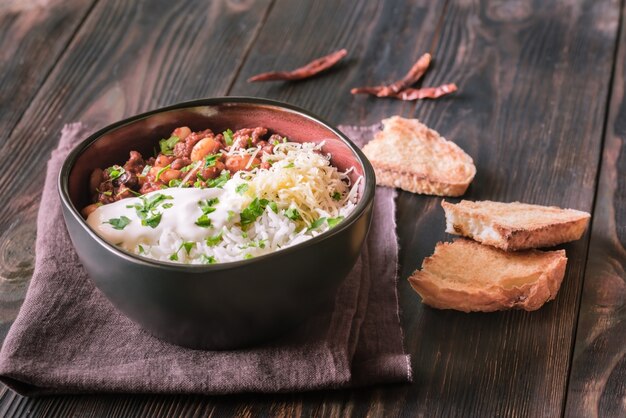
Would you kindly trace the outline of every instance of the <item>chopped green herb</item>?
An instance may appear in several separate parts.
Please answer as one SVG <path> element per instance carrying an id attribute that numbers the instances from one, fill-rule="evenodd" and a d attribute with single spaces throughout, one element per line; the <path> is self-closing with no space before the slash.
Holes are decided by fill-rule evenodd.
<path id="1" fill-rule="evenodd" d="M 160 222 L 162 214 L 163 213 L 157 212 L 159 205 L 163 204 L 162 208 L 167 209 L 173 205 L 170 203 L 164 203 L 165 200 L 172 199 L 174 198 L 171 196 L 158 193 L 148 198 L 144 196 L 139 196 L 141 203 L 137 203 L 133 205 L 127 205 L 126 207 L 135 209 L 138 217 L 142 220 L 141 222 L 143 226 L 149 226 L 153 228 L 156 228 Z"/>
<path id="2" fill-rule="evenodd" d="M 243 231 L 245 232 L 242 232 L 242 237 L 247 239 L 248 237 L 248 236 L 247 232 Z"/>
<path id="3" fill-rule="evenodd" d="M 245 193 L 249 188 L 249 187 L 248 183 L 241 183 L 241 184 L 237 186 L 235 190 L 236 192 L 237 193 L 241 195 Z"/>
<path id="4" fill-rule="evenodd" d="M 295 167 L 294 163 L 293 162 L 286 165 L 285 166 L 284 168 L 291 168 Z"/>
<path id="5" fill-rule="evenodd" d="M 253 255 L 249 253 L 246 253 L 243 258 L 245 259 L 249 259 L 253 258 Z"/>
<path id="6" fill-rule="evenodd" d="M 215 246 L 220 243 L 223 240 L 222 233 L 221 231 L 220 233 L 214 236 L 211 236 L 206 239 L 206 242 L 207 246 L 211 247 Z"/>
<path id="7" fill-rule="evenodd" d="M 176 136 L 171 136 L 170 138 L 166 139 L 161 139 L 159 142 L 161 153 L 165 155 L 173 155 L 173 150 L 175 145 L 179 142 L 180 138 Z"/>
<path id="8" fill-rule="evenodd" d="M 209 218 L 207 214 L 202 214 L 195 222 L 195 224 L 198 226 L 205 228 L 211 227 L 212 225 L 211 219 Z"/>
<path id="9" fill-rule="evenodd" d="M 142 176 L 146 176 L 150 171 L 152 167 L 151 165 L 145 165 L 140 175 Z"/>
<path id="10" fill-rule="evenodd" d="M 326 222 L 327 218 L 323 217 L 320 217 L 312 223 L 311 224 L 307 231 L 311 231 L 316 229 L 318 228 Z"/>
<path id="11" fill-rule="evenodd" d="M 193 186 L 196 188 L 202 188 L 203 186 L 202 187 L 202 182 L 198 180 L 198 181 L 195 182 Z"/>
<path id="12" fill-rule="evenodd" d="M 231 129 L 228 129 L 222 133 L 224 138 L 225 143 L 229 146 L 233 144 L 233 133 Z"/>
<path id="13" fill-rule="evenodd" d="M 230 173 L 229 171 L 224 170 L 220 175 L 220 176 L 215 178 L 208 181 L 207 182 L 207 187 L 212 188 L 223 188 L 223 187 L 227 181 L 231 178 Z"/>
<path id="14" fill-rule="evenodd" d="M 261 199 L 255 198 L 248 207 L 243 210 L 240 214 L 240 222 L 242 226 L 245 226 L 255 222 L 258 217 L 261 216 L 269 202 L 267 199 Z"/>
<path id="15" fill-rule="evenodd" d="M 96 190 L 97 192 L 102 194 L 106 196 L 112 196 L 112 191 L 109 191 L 101 192 L 98 190 Z"/>
<path id="16" fill-rule="evenodd" d="M 155 181 L 158 181 L 160 177 L 161 174 L 167 170 L 170 169 L 171 165 L 172 164 L 168 164 L 168 165 L 164 167 L 159 170 L 158 171 L 156 177 L 155 176 Z"/>
<path id="17" fill-rule="evenodd" d="M 344 216 L 339 216 L 335 218 L 329 218 L 328 217 L 327 222 L 330 228 L 332 228 L 334 227 L 340 222 L 344 219 Z"/>
<path id="18" fill-rule="evenodd" d="M 120 177 L 125 173 L 125 169 L 122 167 L 118 165 L 114 165 L 108 168 L 104 171 L 109 175 L 109 180 L 114 180 Z"/>
<path id="19" fill-rule="evenodd" d="M 298 210 L 295 208 L 291 207 L 285 210 L 285 216 L 286 216 L 290 219 L 295 221 L 300 220 L 302 219 L 300 214 Z"/>
<path id="20" fill-rule="evenodd" d="M 145 251 L 142 245 L 140 244 L 138 244 L 139 255 L 140 254 L 145 254 Z"/>
<path id="21" fill-rule="evenodd" d="M 219 203 L 219 199 L 217 198 L 211 198 L 213 199 L 203 200 L 199 201 L 198 204 L 202 210 L 203 214 L 208 214 L 214 212 L 215 210 L 214 206 L 218 203 Z"/>
<path id="22" fill-rule="evenodd" d="M 110 224 L 113 228 L 114 229 L 119 230 L 123 230 L 131 221 L 128 217 L 124 216 L 119 217 L 121 218 L 112 218 L 107 221 L 103 222 Z"/>
<path id="23" fill-rule="evenodd" d="M 208 256 L 204 254 L 202 254 L 202 262 L 205 264 L 213 264 L 217 263 L 217 261 L 214 256 Z"/>
<path id="24" fill-rule="evenodd" d="M 144 219 L 142 219 L 142 225 L 144 226 L 148 226 L 154 229 L 155 228 L 159 225 L 160 221 L 161 221 L 162 215 L 161 213 L 156 213 Z"/>
<path id="25" fill-rule="evenodd" d="M 230 222 L 234 217 L 235 216 L 235 212 L 231 210 L 228 210 L 228 214 L 227 221 Z"/>
<path id="26" fill-rule="evenodd" d="M 178 187 L 182 184 L 182 180 L 178 179 L 173 179 L 168 183 L 168 187 Z"/>
<path id="27" fill-rule="evenodd" d="M 276 203 L 277 202 L 271 201 L 268 205 L 273 212 L 277 214 L 278 212 L 278 207 Z"/>
<path id="28" fill-rule="evenodd" d="M 191 250 L 192 249 L 197 245 L 193 242 L 183 242 L 179 247 L 176 252 L 170 255 L 169 259 L 173 261 L 178 261 L 179 259 L 178 255 L 180 251 L 184 248 L 186 252 L 187 255 L 189 255 Z"/>
<path id="29" fill-rule="evenodd" d="M 206 156 L 204 160 L 205 161 L 204 166 L 206 168 L 212 167 L 216 165 L 216 163 L 221 155 L 222 154 L 211 154 L 207 156 Z"/>
<path id="30" fill-rule="evenodd" d="M 260 239 L 257 244 L 259 248 L 264 249 L 266 245 L 265 242 L 265 240 Z"/>
<path id="31" fill-rule="evenodd" d="M 342 195 L 341 193 L 336 191 L 332 195 L 332 199 L 336 201 L 339 201 L 341 199 Z"/>
<path id="32" fill-rule="evenodd" d="M 196 244 L 193 242 L 183 242 L 181 245 L 182 248 L 184 248 L 188 256 L 190 253 L 191 249 L 193 249 L 194 248 Z"/>
<path id="33" fill-rule="evenodd" d="M 186 173 L 193 168 L 194 164 L 191 164 L 186 166 L 180 169 L 181 173 Z"/>

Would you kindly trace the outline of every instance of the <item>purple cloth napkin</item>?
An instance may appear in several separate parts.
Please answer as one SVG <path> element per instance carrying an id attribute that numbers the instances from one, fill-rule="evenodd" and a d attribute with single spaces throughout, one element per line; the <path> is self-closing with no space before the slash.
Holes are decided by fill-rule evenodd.
<path id="1" fill-rule="evenodd" d="M 21 394 L 32 395 L 63 393 L 105 392 L 218 394 L 244 392 L 282 392 L 344 387 L 392 382 L 408 382 L 412 379 L 409 359 L 403 348 L 396 290 L 397 246 L 394 215 L 394 189 L 377 188 L 373 224 L 359 261 L 338 291 L 334 308 L 315 317 L 294 334 L 260 347 L 233 351 L 205 351 L 182 348 L 154 338 L 117 311 L 89 280 L 74 251 L 63 221 L 56 184 L 57 175 L 66 155 L 88 133 L 80 123 L 64 127 L 59 145 L 49 161 L 37 223 L 36 258 L 35 271 L 23 305 L 2 347 L 0 354 L 0 380 Z M 342 127 L 343 131 L 360 146 L 370 140 L 377 127 L 365 128 Z"/>

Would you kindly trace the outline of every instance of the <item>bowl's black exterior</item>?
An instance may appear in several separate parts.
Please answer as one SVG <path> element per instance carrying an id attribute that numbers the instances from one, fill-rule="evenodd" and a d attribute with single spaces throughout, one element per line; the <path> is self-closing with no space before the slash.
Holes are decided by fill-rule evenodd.
<path id="1" fill-rule="evenodd" d="M 370 225 L 375 185 L 374 171 L 366 158 L 342 133 L 305 111 L 287 104 L 256 98 L 216 98 L 183 103 L 133 117 L 105 128 L 86 139 L 67 157 L 59 177 L 59 188 L 65 221 L 72 241 L 82 263 L 95 284 L 118 309 L 153 335 L 175 344 L 198 349 L 228 349 L 239 348 L 266 341 L 291 329 L 322 306 L 331 306 L 339 285 L 356 262 Z M 287 119 L 297 117 L 306 119 L 305 124 L 313 123 L 334 135 L 324 139 L 338 142 L 330 147 L 342 155 L 344 166 L 351 157 L 364 179 L 360 189 L 360 200 L 354 212 L 334 229 L 310 240 L 281 251 L 249 260 L 204 266 L 190 266 L 151 260 L 129 254 L 102 240 L 85 223 L 77 210 L 88 200 L 84 174 L 91 169 L 118 161 L 132 149 L 142 148 L 140 143 L 129 144 L 124 138 L 124 131 L 144 132 L 145 139 L 154 142 L 155 132 L 166 132 L 174 126 L 186 124 L 200 130 L 197 114 L 214 115 L 216 108 L 223 115 L 235 109 L 246 111 L 251 105 L 278 114 L 284 112 Z M 88 150 L 102 142 L 110 155 L 102 157 L 102 150 L 92 151 L 97 157 L 84 157 Z"/>

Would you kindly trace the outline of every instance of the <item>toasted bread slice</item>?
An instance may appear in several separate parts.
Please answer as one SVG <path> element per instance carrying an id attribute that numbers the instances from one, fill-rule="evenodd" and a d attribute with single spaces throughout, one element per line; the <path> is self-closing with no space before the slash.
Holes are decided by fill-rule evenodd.
<path id="1" fill-rule="evenodd" d="M 364 146 L 363 151 L 374 167 L 378 185 L 397 187 L 410 192 L 443 196 L 460 196 L 465 192 L 475 175 L 476 168 L 471 157 L 455 144 L 446 140 L 435 131 L 415 119 L 409 119 L 396 116 L 383 120 L 384 128 L 381 132 L 377 133 L 374 139 Z"/>
<path id="2" fill-rule="evenodd" d="M 565 273 L 567 259 L 564 250 L 546 252 L 535 250 L 520 252 L 507 252 L 469 240 L 458 239 L 452 243 L 438 243 L 434 254 L 424 260 L 421 270 L 414 272 L 409 281 L 414 290 L 422 296 L 423 303 L 439 309 L 453 309 L 466 312 L 475 311 L 487 312 L 515 308 L 530 311 L 538 309 L 546 302 L 555 298 Z"/>
<path id="3" fill-rule="evenodd" d="M 583 234 L 588 224 L 590 217 L 589 213 L 576 210 L 526 204 L 517 202 L 505 203 L 486 201 L 473 202 L 464 200 L 457 204 L 442 201 L 446 217 L 446 232 L 468 237 L 485 244 L 494 246 L 508 251 L 512 251 L 533 248 L 548 247 L 579 239 Z"/>

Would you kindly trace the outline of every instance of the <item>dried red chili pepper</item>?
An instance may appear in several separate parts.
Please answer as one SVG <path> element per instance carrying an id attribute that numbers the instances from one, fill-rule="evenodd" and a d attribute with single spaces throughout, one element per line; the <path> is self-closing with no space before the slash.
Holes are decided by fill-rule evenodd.
<path id="1" fill-rule="evenodd" d="M 397 93 L 409 87 L 420 79 L 426 73 L 431 61 L 431 56 L 429 53 L 425 53 L 420 57 L 403 78 L 391 84 L 378 86 L 355 88 L 351 90 L 351 94 L 370 94 L 379 97 L 393 97 Z"/>
<path id="2" fill-rule="evenodd" d="M 413 88 L 409 87 L 418 81 L 426 72 L 431 62 L 431 55 L 427 53 L 422 55 L 403 78 L 391 84 L 387 85 L 364 87 L 350 89 L 352 94 L 368 94 L 380 97 L 385 97 L 396 98 L 402 100 L 415 100 L 427 98 L 434 99 L 453 92 L 457 90 L 457 86 L 454 83 L 442 85 L 437 87 Z"/>
<path id="3" fill-rule="evenodd" d="M 440 97 L 457 91 L 457 86 L 453 83 L 435 87 L 417 88 L 409 88 L 402 91 L 390 97 L 408 101 L 422 99 L 426 98 L 435 99 Z"/>
<path id="4" fill-rule="evenodd" d="M 344 57 L 348 54 L 346 49 L 342 49 L 317 59 L 301 67 L 291 71 L 271 72 L 267 72 L 250 77 L 247 81 L 250 82 L 284 80 L 298 80 L 308 78 L 332 67 Z"/>

